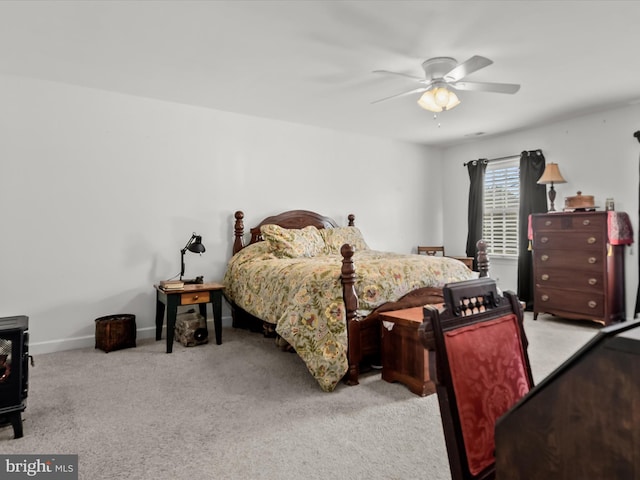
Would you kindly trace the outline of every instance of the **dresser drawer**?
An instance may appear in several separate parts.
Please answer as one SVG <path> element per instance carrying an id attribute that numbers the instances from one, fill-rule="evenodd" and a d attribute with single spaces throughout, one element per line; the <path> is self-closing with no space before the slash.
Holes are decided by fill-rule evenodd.
<path id="1" fill-rule="evenodd" d="M 604 286 L 604 273 L 602 270 L 596 271 L 578 271 L 566 269 L 542 268 L 537 268 L 534 280 L 536 287 L 547 288 L 568 288 L 569 285 L 573 289 L 586 292 L 597 293 L 602 293 Z"/>
<path id="2" fill-rule="evenodd" d="M 534 215 L 532 218 L 532 224 L 533 230 L 537 232 L 550 231 L 572 231 L 583 232 L 606 231 L 607 223 L 606 213 L 602 212 L 600 213 L 574 214 L 576 213 L 568 214 Z"/>
<path id="3" fill-rule="evenodd" d="M 600 250 L 606 248 L 606 238 L 603 231 L 584 232 L 568 231 L 560 232 L 538 232 L 534 235 L 533 248 L 536 249 L 542 248 L 555 249 L 569 249 Z"/>
<path id="4" fill-rule="evenodd" d="M 536 312 L 542 312 L 549 311 L 560 312 L 565 311 L 585 315 L 585 318 L 600 317 L 604 316 L 604 294 L 574 291 L 560 289 L 537 287 L 535 290 L 535 303 L 534 308 Z"/>
<path id="5" fill-rule="evenodd" d="M 210 302 L 210 291 L 205 291 L 203 292 L 190 292 L 181 294 L 181 305 L 190 305 L 195 304 L 206 303 Z"/>
<path id="6" fill-rule="evenodd" d="M 596 273 L 605 271 L 607 257 L 602 253 L 592 250 L 557 250 L 537 249 L 533 251 L 533 261 L 537 273 L 543 273 L 549 269 L 558 269 L 588 271 Z"/>

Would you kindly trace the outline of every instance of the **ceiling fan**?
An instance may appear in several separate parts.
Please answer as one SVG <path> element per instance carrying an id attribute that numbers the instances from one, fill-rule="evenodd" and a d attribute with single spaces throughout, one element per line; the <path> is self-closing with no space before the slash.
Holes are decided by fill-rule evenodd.
<path id="1" fill-rule="evenodd" d="M 485 82 L 472 82 L 464 80 L 468 75 L 493 63 L 490 59 L 480 56 L 474 56 L 464 62 L 460 63 L 450 57 L 437 57 L 426 60 L 421 64 L 425 74 L 424 78 L 403 73 L 384 70 L 376 70 L 372 73 L 396 75 L 412 79 L 418 82 L 420 86 L 411 90 L 377 100 L 371 103 L 377 103 L 391 99 L 418 93 L 423 94 L 417 102 L 421 107 L 434 112 L 439 112 L 452 109 L 460 103 L 459 99 L 453 90 L 490 92 L 497 93 L 514 94 L 520 89 L 520 85 L 516 84 Z"/>

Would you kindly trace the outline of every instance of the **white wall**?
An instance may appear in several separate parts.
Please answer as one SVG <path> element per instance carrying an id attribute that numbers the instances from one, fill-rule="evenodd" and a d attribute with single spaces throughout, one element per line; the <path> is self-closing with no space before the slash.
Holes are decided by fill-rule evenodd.
<path id="1" fill-rule="evenodd" d="M 353 213 L 371 248 L 410 252 L 420 242 L 442 243 L 442 199 L 440 151 L 416 145 L 344 133 L 73 86 L 10 76 L 0 76 L 0 200 L 2 208 L 0 316 L 24 314 L 30 317 L 31 351 L 37 353 L 93 345 L 96 317 L 120 313 L 135 313 L 140 336 L 153 336 L 155 300 L 152 284 L 179 273 L 179 251 L 194 231 L 201 235 L 207 250 L 202 257 L 186 254 L 186 277 L 203 274 L 207 280 L 220 280 L 232 248 L 234 210 L 244 210 L 247 229 L 265 216 L 291 209 L 312 209 L 346 224 L 347 214 Z"/>
<path id="2" fill-rule="evenodd" d="M 596 203 L 603 207 L 605 198 L 614 196 L 617 210 L 629 211 L 637 233 L 639 144 L 631 135 L 638 129 L 639 105 L 592 115 L 497 138 L 488 138 L 441 151 L 421 146 L 73 86 L 10 76 L 0 76 L 0 200 L 2 208 L 0 316 L 29 315 L 32 353 L 93 345 L 95 318 L 116 313 L 135 313 L 140 336 L 153 336 L 155 303 L 152 284 L 179 273 L 179 252 L 193 231 L 201 234 L 208 251 L 202 257 L 187 254 L 187 276 L 203 275 L 210 280 L 220 280 L 231 252 L 234 210 L 244 210 L 246 228 L 268 215 L 295 208 L 315 210 L 344 224 L 351 212 L 373 249 L 414 252 L 417 244 L 445 244 L 450 255 L 465 254 L 468 177 L 462 162 L 481 157 L 497 157 L 540 147 L 549 161 L 558 162 L 568 184 L 557 186 L 559 203 L 578 190 L 596 197 Z M 635 247 L 627 248 L 627 312 L 632 314 L 638 276 Z M 492 259 L 492 272 L 504 289 L 515 289 L 515 267 Z"/>
<path id="3" fill-rule="evenodd" d="M 462 167 L 465 161 L 480 158 L 494 158 L 518 153 L 524 150 L 542 149 L 547 162 L 556 162 L 567 183 L 555 186 L 557 192 L 556 211 L 564 207 L 564 197 L 574 195 L 580 190 L 585 195 L 594 195 L 596 205 L 604 209 L 606 197 L 614 197 L 616 210 L 628 212 L 638 242 L 638 177 L 640 145 L 632 134 L 640 128 L 640 104 L 564 121 L 504 136 L 486 139 L 446 149 L 443 153 L 443 173 L 450 187 L 445 189 L 443 197 L 444 215 L 447 220 L 444 225 L 444 240 L 448 250 L 464 249 L 467 235 L 466 215 L 468 197 L 458 192 L 468 192 L 469 183 L 467 169 Z M 637 245 L 625 247 L 626 271 L 626 301 L 627 317 L 632 319 L 638 281 Z M 494 259 L 491 263 L 491 276 L 500 278 L 500 288 L 517 290 L 517 268 L 515 264 Z"/>

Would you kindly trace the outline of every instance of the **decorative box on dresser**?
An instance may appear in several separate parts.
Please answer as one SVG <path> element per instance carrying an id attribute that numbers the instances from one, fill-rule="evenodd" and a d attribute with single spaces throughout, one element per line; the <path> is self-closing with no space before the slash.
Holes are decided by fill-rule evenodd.
<path id="1" fill-rule="evenodd" d="M 624 244 L 611 244 L 609 212 L 568 212 L 531 215 L 534 282 L 534 320 L 542 312 L 557 315 L 564 318 L 593 320 L 606 325 L 625 320 L 624 251 Z"/>

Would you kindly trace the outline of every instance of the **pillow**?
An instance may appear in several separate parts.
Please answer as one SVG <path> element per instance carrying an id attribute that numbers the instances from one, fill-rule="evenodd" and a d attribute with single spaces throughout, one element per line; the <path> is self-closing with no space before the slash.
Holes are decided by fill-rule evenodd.
<path id="1" fill-rule="evenodd" d="M 339 254 L 343 244 L 347 243 L 353 246 L 356 251 L 369 249 L 360 231 L 357 227 L 337 227 L 335 228 L 328 228 L 320 230 L 320 233 L 324 239 L 325 245 L 326 245 L 325 252 L 329 254 Z"/>
<path id="2" fill-rule="evenodd" d="M 323 239 L 318 229 L 314 226 L 308 226 L 302 229 L 287 229 L 274 224 L 269 224 L 261 226 L 261 233 L 263 238 L 275 255 L 279 257 L 288 257 L 292 258 L 307 257 L 313 257 L 324 252 L 325 244 Z"/>

